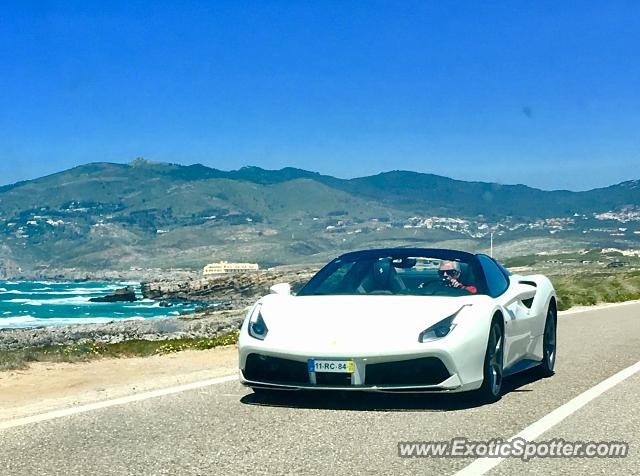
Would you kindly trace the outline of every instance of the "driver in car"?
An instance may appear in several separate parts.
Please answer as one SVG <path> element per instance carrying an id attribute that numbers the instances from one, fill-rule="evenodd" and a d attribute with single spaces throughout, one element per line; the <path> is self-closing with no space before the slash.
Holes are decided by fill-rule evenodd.
<path id="1" fill-rule="evenodd" d="M 460 263 L 456 261 L 442 260 L 440 263 L 438 273 L 444 284 L 446 286 L 464 290 L 472 294 L 477 294 L 477 287 L 470 285 L 466 285 L 459 281 L 461 274 Z"/>

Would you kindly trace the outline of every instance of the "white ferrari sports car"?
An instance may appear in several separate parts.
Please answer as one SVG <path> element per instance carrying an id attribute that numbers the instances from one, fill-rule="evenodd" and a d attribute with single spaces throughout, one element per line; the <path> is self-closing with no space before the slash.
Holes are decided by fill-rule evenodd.
<path id="1" fill-rule="evenodd" d="M 496 401 L 500 396 L 503 377 L 535 366 L 543 377 L 553 375 L 556 353 L 556 296 L 551 282 L 543 275 L 515 276 L 490 256 L 444 249 L 395 248 L 352 252 L 338 257 L 325 266 L 294 295 L 286 282 L 275 286 L 250 309 L 242 325 L 239 341 L 240 382 L 258 392 L 266 390 L 349 390 L 391 392 L 450 392 L 473 391 L 484 401 Z"/>

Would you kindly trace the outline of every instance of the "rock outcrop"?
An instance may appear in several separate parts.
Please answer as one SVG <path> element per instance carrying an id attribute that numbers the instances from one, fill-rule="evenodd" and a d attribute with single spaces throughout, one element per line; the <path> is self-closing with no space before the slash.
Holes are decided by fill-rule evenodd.
<path id="1" fill-rule="evenodd" d="M 243 308 L 251 304 L 260 297 L 268 293 L 271 286 L 278 283 L 287 282 L 291 284 L 293 291 L 297 290 L 314 275 L 318 268 L 289 268 L 265 271 L 255 273 L 222 275 L 206 279 L 202 278 L 179 281 L 166 279 L 142 284 L 142 294 L 146 298 L 162 301 L 174 301 L 181 300 L 211 302 L 222 302 L 225 308 L 236 309 Z"/>
<path id="2" fill-rule="evenodd" d="M 135 293 L 135 289 L 129 286 L 117 289 L 112 293 L 108 295 L 102 297 L 98 297 L 89 299 L 90 302 L 102 303 L 103 302 L 133 302 L 137 300 Z"/>

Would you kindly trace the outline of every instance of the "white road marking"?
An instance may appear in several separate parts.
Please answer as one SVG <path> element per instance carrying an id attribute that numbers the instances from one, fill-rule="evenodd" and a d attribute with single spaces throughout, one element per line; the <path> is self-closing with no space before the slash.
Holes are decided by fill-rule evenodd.
<path id="1" fill-rule="evenodd" d="M 142 393 L 114 399 L 63 409 L 21 418 L 5 421 L 0 421 L 0 430 L 12 428 L 45 421 L 63 417 L 110 407 L 178 393 L 237 380 L 238 376 L 234 374 L 202 381 Z"/>
<path id="2" fill-rule="evenodd" d="M 518 438 L 524 439 L 528 441 L 532 441 L 593 400 L 608 390 L 640 371 L 640 360 L 634 364 L 624 369 L 594 386 L 552 411 L 517 434 L 511 437 L 508 441 Z M 494 458 L 486 457 L 477 459 L 461 470 L 457 472 L 454 476 L 479 476 L 484 474 L 501 463 L 505 458 Z"/>
<path id="3" fill-rule="evenodd" d="M 558 312 L 559 315 L 567 315 L 583 313 L 587 312 L 598 311 L 606 309 L 640 304 L 640 300 L 631 300 L 633 301 L 628 301 L 617 303 L 600 304 L 592 306 L 579 307 Z"/>

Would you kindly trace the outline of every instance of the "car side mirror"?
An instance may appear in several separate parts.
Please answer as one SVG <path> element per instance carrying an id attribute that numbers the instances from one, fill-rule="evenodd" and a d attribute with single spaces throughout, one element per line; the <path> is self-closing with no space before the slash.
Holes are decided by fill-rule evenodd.
<path id="1" fill-rule="evenodd" d="M 286 295 L 291 295 L 291 287 L 289 283 L 279 283 L 270 287 L 270 293 L 274 294 L 288 296 Z"/>

